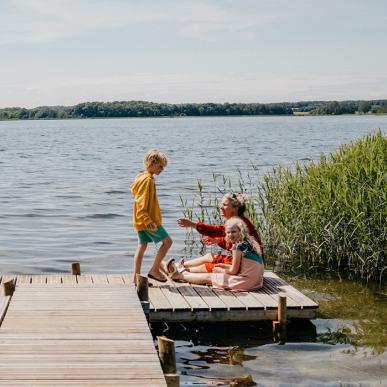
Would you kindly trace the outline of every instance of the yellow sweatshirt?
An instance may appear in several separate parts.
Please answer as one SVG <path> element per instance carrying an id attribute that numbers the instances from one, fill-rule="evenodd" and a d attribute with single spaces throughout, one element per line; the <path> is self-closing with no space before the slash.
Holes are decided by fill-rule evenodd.
<path id="1" fill-rule="evenodd" d="M 158 226 L 162 224 L 162 218 L 156 191 L 155 181 L 153 175 L 146 171 L 137 175 L 131 187 L 131 191 L 134 196 L 133 221 L 133 225 L 136 230 L 139 231 L 145 230 L 147 225 L 153 222 Z"/>

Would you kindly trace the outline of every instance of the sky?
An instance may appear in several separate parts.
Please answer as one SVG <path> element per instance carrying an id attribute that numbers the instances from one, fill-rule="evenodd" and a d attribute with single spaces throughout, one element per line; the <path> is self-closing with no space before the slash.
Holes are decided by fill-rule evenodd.
<path id="1" fill-rule="evenodd" d="M 311 100 L 387 99 L 387 0 L 123 0 L 0 0 L 0 108 L 16 106 L 26 107 L 68 105 L 89 101 L 114 101 L 139 100 L 168 103 L 235 102 L 256 102 L 260 103 Z"/>

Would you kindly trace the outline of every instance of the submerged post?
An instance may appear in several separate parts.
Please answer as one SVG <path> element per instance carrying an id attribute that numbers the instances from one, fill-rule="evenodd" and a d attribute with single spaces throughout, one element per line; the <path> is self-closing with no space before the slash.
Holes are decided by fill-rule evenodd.
<path id="1" fill-rule="evenodd" d="M 9 280 L 3 283 L 2 284 L 2 290 L 5 297 L 10 296 L 12 296 L 14 292 L 15 288 L 14 283 L 14 279 L 10 280 Z"/>
<path id="2" fill-rule="evenodd" d="M 277 321 L 273 321 L 273 326 L 274 340 L 279 342 L 279 344 L 285 344 L 286 340 L 286 336 L 287 314 L 287 299 L 286 294 L 282 293 L 279 293 L 278 298 L 278 319 Z"/>
<path id="3" fill-rule="evenodd" d="M 80 263 L 78 262 L 73 262 L 71 265 L 71 271 L 72 275 L 81 275 Z"/>
<path id="4" fill-rule="evenodd" d="M 159 356 L 161 364 L 168 387 L 179 387 L 179 375 L 177 374 L 176 365 L 175 345 L 174 341 L 164 336 L 158 336 L 157 338 L 158 340 Z"/>

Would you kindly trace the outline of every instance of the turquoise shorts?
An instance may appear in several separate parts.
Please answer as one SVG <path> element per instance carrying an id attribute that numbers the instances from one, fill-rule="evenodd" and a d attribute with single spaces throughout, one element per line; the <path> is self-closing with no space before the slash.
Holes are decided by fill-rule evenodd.
<path id="1" fill-rule="evenodd" d="M 168 237 L 169 237 L 169 235 L 165 229 L 164 229 L 160 224 L 155 231 L 146 230 L 138 231 L 138 238 L 139 244 L 146 244 L 152 242 L 157 243 L 163 240 Z"/>

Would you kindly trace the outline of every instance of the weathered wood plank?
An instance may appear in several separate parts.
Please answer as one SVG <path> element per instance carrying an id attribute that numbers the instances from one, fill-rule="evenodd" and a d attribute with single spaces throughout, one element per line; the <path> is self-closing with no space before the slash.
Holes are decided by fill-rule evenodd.
<path id="1" fill-rule="evenodd" d="M 190 284 L 174 282 L 175 287 L 177 288 L 179 292 L 185 299 L 190 306 L 192 311 L 203 310 L 208 310 L 210 309 L 208 305 L 200 296 Z"/>
<path id="2" fill-rule="evenodd" d="M 211 287 L 204 285 L 195 285 L 195 290 L 199 295 L 205 302 L 209 307 L 210 310 L 227 310 L 228 308 L 226 304 L 221 300 L 213 290 Z"/>
<path id="3" fill-rule="evenodd" d="M 152 280 L 153 279 L 148 279 L 149 285 L 148 291 L 152 306 L 153 307 L 155 311 L 164 310 L 173 310 L 173 307 L 169 300 L 164 294 L 158 286 L 158 281 Z"/>
<path id="4" fill-rule="evenodd" d="M 120 276 L 110 277 L 110 284 L 108 276 L 78 276 L 79 284 L 68 276 L 42 276 L 31 276 L 31 283 L 27 281 L 15 290 L 11 303 L 0 330 L 0 385 L 56 385 L 72 385 L 104 385 L 105 381 L 111 381 L 105 385 L 166 386 L 165 381 L 145 316 L 133 285 L 128 286 Z M 94 281 L 96 277 L 97 287 Z"/>
<path id="5" fill-rule="evenodd" d="M 0 326 L 1 326 L 7 311 L 11 298 L 11 296 L 0 296 Z"/>

